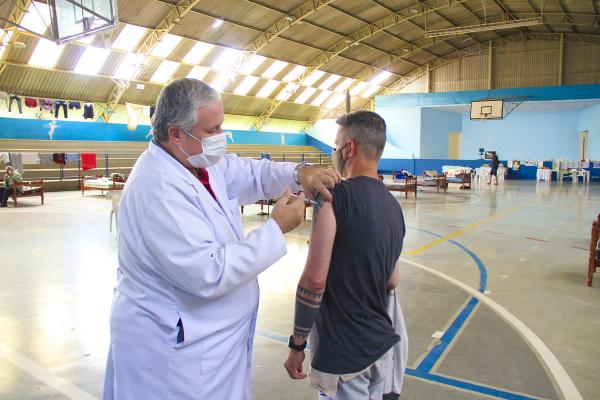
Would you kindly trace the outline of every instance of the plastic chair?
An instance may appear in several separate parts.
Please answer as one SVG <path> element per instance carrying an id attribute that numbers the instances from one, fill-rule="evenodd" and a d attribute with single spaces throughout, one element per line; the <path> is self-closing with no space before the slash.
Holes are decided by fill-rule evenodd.
<path id="1" fill-rule="evenodd" d="M 118 221 L 119 205 L 122 193 L 121 191 L 111 191 L 107 193 L 107 197 L 111 199 L 112 205 L 110 214 L 109 227 L 109 231 L 112 232 L 113 215 L 115 219 L 115 223 L 117 234 L 118 232 Z"/>

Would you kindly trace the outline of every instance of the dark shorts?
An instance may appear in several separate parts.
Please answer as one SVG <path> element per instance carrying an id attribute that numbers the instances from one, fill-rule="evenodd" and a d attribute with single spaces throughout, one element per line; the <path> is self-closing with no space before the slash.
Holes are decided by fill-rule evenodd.
<path id="1" fill-rule="evenodd" d="M 497 176 L 497 174 L 498 168 L 496 167 L 497 168 L 492 168 L 491 171 L 491 176 Z"/>

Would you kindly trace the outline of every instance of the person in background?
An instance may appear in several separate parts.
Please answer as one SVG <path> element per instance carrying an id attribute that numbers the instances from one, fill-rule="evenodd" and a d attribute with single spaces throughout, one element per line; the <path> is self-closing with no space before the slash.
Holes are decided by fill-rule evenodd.
<path id="1" fill-rule="evenodd" d="M 0 188 L 0 207 L 7 207 L 7 202 L 13 190 L 14 182 L 22 182 L 22 177 L 19 172 L 14 170 L 12 166 L 7 166 L 5 171 L 4 178 L 4 187 Z"/>
<path id="2" fill-rule="evenodd" d="M 340 117 L 337 121 L 339 128 L 335 142 L 336 148 L 333 154 L 333 166 L 345 179 L 332 190 L 333 201 L 320 201 L 320 207 L 314 207 L 313 227 L 307 260 L 297 288 L 293 335 L 289 339 L 290 353 L 284 366 L 292 380 L 307 377 L 303 372 L 304 350 L 310 333 L 311 340 L 312 368 L 310 374 L 310 385 L 320 392 L 320 399 L 350 400 L 361 399 L 381 400 L 384 394 L 384 380 L 390 372 L 390 350 L 400 341 L 388 312 L 388 291 L 395 289 L 399 279 L 399 260 L 405 234 L 404 218 L 400 205 L 379 179 L 377 166 L 386 142 L 386 123 L 378 114 L 366 111 L 358 111 Z"/>
<path id="3" fill-rule="evenodd" d="M 495 185 L 498 185 L 498 179 L 497 174 L 499 165 L 499 161 L 498 156 L 496 152 L 494 152 L 492 156 L 491 165 L 491 170 L 489 179 L 487 183 L 491 185 L 492 177 L 496 178 L 495 179 Z"/>

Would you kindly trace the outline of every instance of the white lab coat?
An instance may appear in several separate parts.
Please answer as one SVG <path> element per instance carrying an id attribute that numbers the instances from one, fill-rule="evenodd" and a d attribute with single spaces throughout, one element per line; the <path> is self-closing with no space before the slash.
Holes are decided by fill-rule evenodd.
<path id="1" fill-rule="evenodd" d="M 128 400 L 137 399 L 177 399 L 250 400 L 250 372 L 252 347 L 259 297 L 257 275 L 286 254 L 286 242 L 277 224 L 272 219 L 244 237 L 239 205 L 251 204 L 260 199 L 279 197 L 287 187 L 299 190 L 293 179 L 295 164 L 246 159 L 229 154 L 208 170 L 211 184 L 218 203 L 192 174 L 159 146 L 151 142 L 148 149 L 137 161 L 127 183 L 120 203 L 119 224 L 120 229 L 118 282 L 115 291 L 111 315 L 111 340 L 105 380 L 104 399 Z M 179 319 L 183 326 L 184 341 L 177 344 Z"/>

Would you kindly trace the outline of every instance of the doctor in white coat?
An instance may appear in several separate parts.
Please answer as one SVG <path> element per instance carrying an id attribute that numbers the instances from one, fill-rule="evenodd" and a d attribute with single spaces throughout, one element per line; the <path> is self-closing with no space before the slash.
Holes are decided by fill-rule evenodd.
<path id="1" fill-rule="evenodd" d="M 320 192 L 330 198 L 329 190 L 340 179 L 337 173 L 299 164 L 252 160 L 225 154 L 226 139 L 222 129 L 223 107 L 217 92 L 199 80 L 181 79 L 166 86 L 160 95 L 152 124 L 155 137 L 135 164 L 120 202 L 119 225 L 120 229 L 118 278 L 111 313 L 111 339 L 104 386 L 104 399 L 132 400 L 137 399 L 177 399 L 246 400 L 251 398 L 250 383 L 251 354 L 259 298 L 258 275 L 287 253 L 283 234 L 301 224 L 304 211 L 304 194 L 291 201 L 288 190 L 310 193 Z M 245 236 L 239 210 L 241 205 L 251 204 L 260 199 L 282 197 L 267 222 Z"/>

